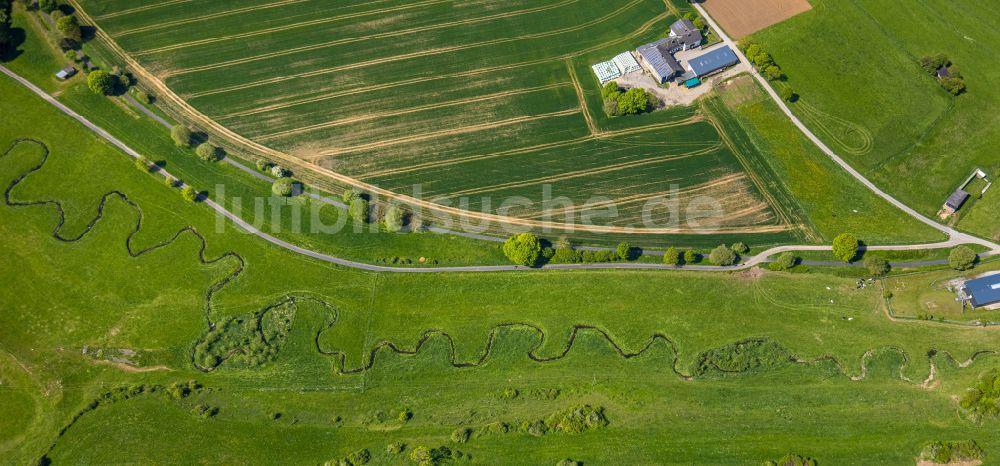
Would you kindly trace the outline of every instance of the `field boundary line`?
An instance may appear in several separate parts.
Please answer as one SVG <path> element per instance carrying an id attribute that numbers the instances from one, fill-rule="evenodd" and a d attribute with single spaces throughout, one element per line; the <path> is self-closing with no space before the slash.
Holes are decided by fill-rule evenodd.
<path id="1" fill-rule="evenodd" d="M 570 59 L 564 60 L 572 85 L 579 101 L 580 109 L 583 115 L 590 134 L 593 135 L 600 133 L 600 129 L 598 128 L 589 112 L 584 91 L 580 83 L 576 72 Z"/>
<path id="2" fill-rule="evenodd" d="M 260 141 L 264 141 L 310 132 L 315 130 L 372 120 L 398 116 L 430 110 L 481 102 L 508 97 L 532 93 L 564 87 L 567 83 L 556 83 L 547 85 L 516 89 L 464 99 L 459 99 L 420 106 L 409 107 L 405 110 L 369 113 L 359 116 L 343 118 L 326 122 L 309 125 L 283 131 L 257 136 L 253 139 Z"/>

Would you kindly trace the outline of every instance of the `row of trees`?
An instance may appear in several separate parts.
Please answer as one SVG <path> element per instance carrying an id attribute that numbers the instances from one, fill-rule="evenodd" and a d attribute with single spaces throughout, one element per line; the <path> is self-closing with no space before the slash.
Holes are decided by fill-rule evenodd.
<path id="1" fill-rule="evenodd" d="M 843 233 L 834 239 L 832 247 L 835 257 L 845 262 L 854 262 L 858 257 L 862 242 L 854 235 L 849 233 Z M 959 246 L 952 249 L 949 254 L 949 266 L 957 270 L 967 270 L 973 268 L 978 260 L 977 252 L 966 246 Z M 864 259 L 864 265 L 871 276 L 877 277 L 886 275 L 892 269 L 889 262 L 885 257 L 874 255 L 866 255 Z"/>
<path id="2" fill-rule="evenodd" d="M 776 81 L 785 81 L 787 78 L 782 69 L 775 61 L 771 54 L 764 49 L 760 44 L 750 41 L 741 41 L 739 47 L 760 73 L 766 76 L 769 80 Z M 787 85 L 782 85 L 779 90 L 782 98 L 788 102 L 792 102 L 796 101 L 798 97 L 793 88 Z"/>
<path id="3" fill-rule="evenodd" d="M 409 213 L 401 206 L 394 203 L 383 209 L 379 206 L 372 206 L 368 195 L 355 189 L 346 189 L 342 196 L 342 200 L 348 207 L 349 214 L 354 221 L 360 223 L 369 223 L 376 222 L 381 223 L 386 230 L 394 233 L 402 231 L 409 219 Z"/>
<path id="4" fill-rule="evenodd" d="M 616 81 L 610 81 L 604 85 L 601 92 L 604 103 L 604 112 L 610 116 L 633 115 L 649 111 L 655 108 L 659 103 L 658 99 L 652 94 L 640 88 L 632 88 L 627 90 L 620 88 Z"/>

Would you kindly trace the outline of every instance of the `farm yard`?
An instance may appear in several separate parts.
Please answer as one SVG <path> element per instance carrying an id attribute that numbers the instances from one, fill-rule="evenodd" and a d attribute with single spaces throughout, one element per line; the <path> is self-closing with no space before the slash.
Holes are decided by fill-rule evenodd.
<path id="1" fill-rule="evenodd" d="M 995 110 L 1000 104 L 1000 70 L 995 63 L 1000 41 L 1000 11 L 987 3 L 968 0 L 925 0 L 917 2 L 887 2 L 876 0 L 814 0 L 810 10 L 748 37 L 764 47 L 787 74 L 787 83 L 801 97 L 791 108 L 828 144 L 889 193 L 928 216 L 933 216 L 947 197 L 973 169 L 980 167 L 991 172 L 998 164 L 996 148 L 1000 142 L 1000 115 Z M 920 68 L 920 58 L 943 53 L 969 86 L 965 93 L 954 97 L 941 88 L 936 78 Z"/>
<path id="2" fill-rule="evenodd" d="M 657 225 L 679 220 L 679 226 L 656 231 L 698 235 L 705 231 L 749 235 L 769 243 L 802 236 L 779 209 L 770 203 L 712 125 L 695 109 L 680 108 L 638 117 L 608 119 L 600 110 L 599 84 L 586 66 L 596 58 L 657 38 L 686 3 L 643 0 L 600 2 L 589 0 L 486 2 L 445 1 L 334 3 L 313 0 L 197 3 L 185 2 L 146 3 L 81 0 L 79 5 L 115 42 L 199 112 L 243 137 L 315 165 L 394 192 L 487 213 L 496 213 L 502 199 L 520 195 L 533 203 L 504 211 L 516 224 L 576 223 L 583 213 L 618 203 L 618 216 L 593 221 L 611 227 L 637 226 L 644 201 L 673 193 L 683 210 L 708 195 L 719 200 L 720 218 L 689 228 L 683 214 L 653 213 Z M 577 206 L 552 208 L 541 202 L 545 192 L 571 200 Z"/>

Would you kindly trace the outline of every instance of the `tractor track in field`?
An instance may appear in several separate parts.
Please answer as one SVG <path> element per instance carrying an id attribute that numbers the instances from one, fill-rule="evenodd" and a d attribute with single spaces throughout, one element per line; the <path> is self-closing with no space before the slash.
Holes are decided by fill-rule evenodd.
<path id="1" fill-rule="evenodd" d="M 632 203 L 649 201 L 658 197 L 673 195 L 689 195 L 694 193 L 711 189 L 743 179 L 746 176 L 742 174 L 732 174 L 709 182 L 676 190 L 669 190 L 652 193 L 645 193 L 622 197 L 605 201 L 581 205 L 582 206 L 571 206 L 559 209 L 551 210 L 546 210 L 533 215 L 522 217 L 528 219 L 537 219 L 555 215 L 573 214 L 583 211 L 595 209 L 601 209 L 612 205 L 617 206 L 627 205 Z"/>
<path id="2" fill-rule="evenodd" d="M 322 49 L 336 46 L 402 36 L 409 36 L 413 34 L 458 26 L 462 26 L 475 24 L 536 13 L 565 6 L 580 0 L 564 0 L 559 3 L 478 18 L 473 18 L 398 31 L 386 32 L 364 36 L 338 39 L 321 43 L 291 48 L 237 59 L 223 61 L 210 64 L 172 70 L 167 76 L 176 76 L 245 64 L 298 53 Z"/>
<path id="3" fill-rule="evenodd" d="M 634 134 L 679 126 L 683 126 L 702 121 L 702 117 L 695 115 L 686 119 L 644 126 L 631 129 L 626 132 L 605 132 L 600 134 L 590 135 L 577 139 L 553 142 L 492 153 L 461 157 L 409 165 L 405 167 L 394 168 L 365 173 L 358 177 L 367 179 L 423 170 L 430 168 L 438 168 L 452 165 L 515 155 L 522 155 L 543 150 L 566 147 L 597 140 L 602 140 L 613 142 L 610 138 L 617 136 Z"/>
<path id="4" fill-rule="evenodd" d="M 325 24 L 343 20 L 394 12 L 442 3 L 448 3 L 455 0 L 427 0 L 421 2 L 417 2 L 402 6 L 384 8 L 356 13 L 346 14 L 331 17 L 299 22 L 288 25 L 269 28 L 248 32 L 212 38 L 203 39 L 133 52 L 133 56 L 143 56 L 197 46 L 209 44 L 270 34 L 298 28 Z M 381 0 L 368 3 L 382 3 Z"/>
<path id="5" fill-rule="evenodd" d="M 643 0 L 632 0 L 630 3 L 608 14 L 590 21 L 573 26 L 555 30 L 504 38 L 494 39 L 466 44 L 435 48 L 348 64 L 318 69 L 286 76 L 255 81 L 238 86 L 232 86 L 228 89 L 236 90 L 260 86 L 277 82 L 284 82 L 288 80 L 319 76 L 412 59 L 445 54 L 527 40 L 540 39 L 582 30 L 609 20 L 639 4 Z M 185 74 L 183 70 L 170 70 L 161 74 L 161 78 L 165 79 L 175 75 Z M 272 55 L 284 52 L 274 52 L 274 54 L 265 54 L 260 57 L 268 58 Z"/>
<path id="6" fill-rule="evenodd" d="M 723 146 L 717 146 L 679 154 L 671 154 L 635 160 L 588 169 L 573 171 L 527 180 L 497 184 L 487 187 L 482 187 L 453 192 L 445 195 L 444 199 L 455 197 L 471 195 L 536 185 L 544 183 L 553 183 L 601 174 L 658 163 L 677 160 L 709 154 L 716 151 Z"/>
<path id="7" fill-rule="evenodd" d="M 481 102 L 555 89 L 567 86 L 564 82 L 547 85 L 516 89 L 473 97 L 424 105 L 409 107 L 404 110 L 368 113 L 363 115 L 345 118 L 296 128 L 255 137 L 259 141 L 266 141 L 310 132 L 316 130 L 357 123 L 372 120 L 400 116 L 425 111 Z"/>
<path id="8" fill-rule="evenodd" d="M 100 20 L 104 20 L 127 15 L 139 12 L 146 11 L 162 7 L 183 3 L 189 3 L 195 0 L 164 0 L 151 5 L 147 5 L 143 6 L 126 9 L 103 15 L 95 16 L 94 19 Z"/>
<path id="9" fill-rule="evenodd" d="M 522 116 L 496 121 L 459 127 L 396 138 L 378 141 L 370 143 L 353 145 L 349 147 L 323 150 L 316 155 L 326 157 L 381 149 L 397 145 L 477 132 L 552 118 L 573 115 L 581 111 L 576 108 L 536 115 Z"/>
<path id="10" fill-rule="evenodd" d="M 176 27 L 188 24 L 205 21 L 222 17 L 249 12 L 253 12 L 293 4 L 306 2 L 311 0 L 281 0 L 276 2 L 260 5 L 255 5 L 250 7 L 238 8 L 221 12 L 196 17 L 164 22 L 152 25 L 129 29 L 117 32 L 117 36 L 124 36 L 139 33 Z"/>

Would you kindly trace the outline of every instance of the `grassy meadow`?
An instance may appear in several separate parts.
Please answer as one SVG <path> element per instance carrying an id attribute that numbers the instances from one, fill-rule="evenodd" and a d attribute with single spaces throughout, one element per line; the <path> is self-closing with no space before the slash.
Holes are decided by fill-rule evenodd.
<path id="1" fill-rule="evenodd" d="M 999 12 L 985 3 L 968 0 L 950 1 L 889 2 L 878 0 L 814 0 L 812 10 L 752 35 L 752 39 L 764 45 L 789 76 L 787 82 L 801 97 L 791 108 L 830 146 L 893 195 L 928 215 L 934 215 L 947 197 L 977 166 L 991 172 L 998 165 L 994 148 L 1000 141 L 1000 117 L 995 110 L 1000 101 L 1000 71 L 994 58 L 1000 45 Z M 966 93 L 955 97 L 947 93 L 918 65 L 919 57 L 946 54 L 969 87 Z M 978 234 L 996 234 L 980 228 Z"/>
<path id="2" fill-rule="evenodd" d="M 937 440 L 976 440 L 991 456 L 1000 450 L 996 421 L 971 422 L 951 397 L 964 392 L 982 372 L 1000 365 L 995 357 L 976 353 L 997 346 L 997 333 L 925 322 L 894 322 L 886 318 L 879 291 L 854 289 L 854 279 L 823 275 L 594 272 L 536 272 L 512 274 L 436 274 L 423 277 L 362 273 L 304 259 L 232 230 L 218 232 L 209 209 L 183 201 L 177 191 L 136 169 L 132 161 L 4 77 L 2 112 L 20 111 L 26 118 L 0 120 L 0 181 L 12 205 L 0 204 L 0 253 L 5 257 L 0 298 L 0 463 L 33 464 L 43 457 L 55 464 L 132 463 L 199 463 L 318 464 L 368 449 L 371 464 L 414 464 L 409 454 L 422 446 L 460 451 L 451 464 L 555 464 L 566 457 L 589 464 L 758 464 L 793 451 L 827 464 L 909 464 L 926 443 Z M 274 325 L 272 312 L 287 317 L 290 327 L 267 340 L 277 352 L 257 366 L 240 357 L 253 348 L 239 345 L 207 370 L 194 356 L 214 331 L 259 314 L 266 329 Z M 584 404 L 600 408 L 607 423 L 575 433 L 529 426 Z M 472 429 L 468 441 L 453 441 L 456 429 Z M 404 445 L 400 454 L 386 452 L 392 442 Z"/>

